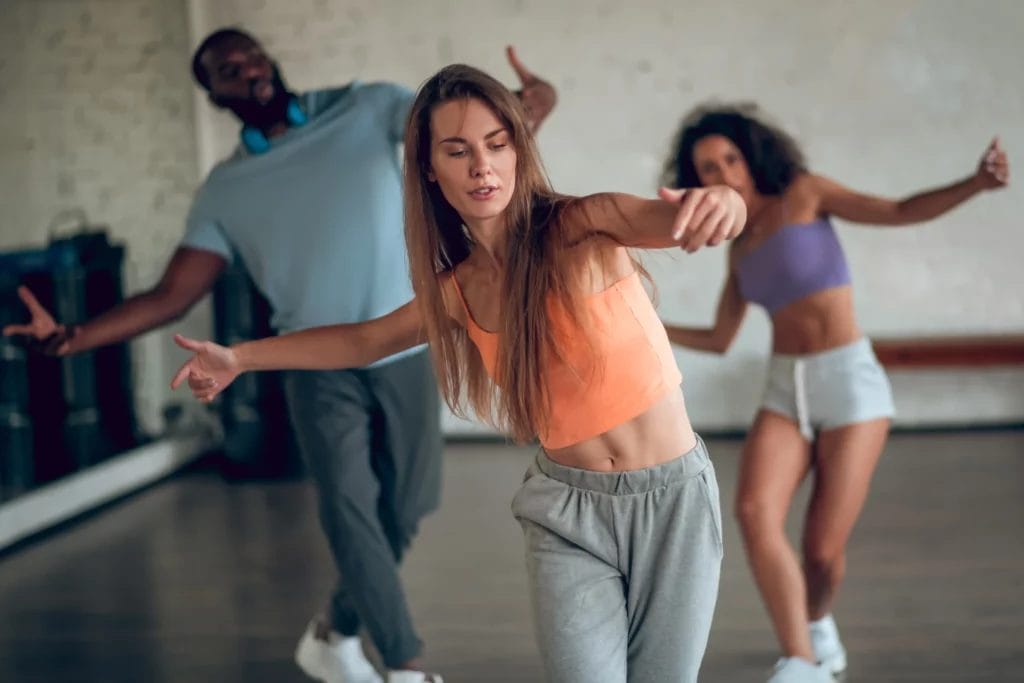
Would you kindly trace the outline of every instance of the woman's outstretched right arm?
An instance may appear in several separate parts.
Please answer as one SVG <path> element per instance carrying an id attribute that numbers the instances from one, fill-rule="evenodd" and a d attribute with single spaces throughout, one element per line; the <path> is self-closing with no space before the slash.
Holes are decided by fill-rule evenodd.
<path id="1" fill-rule="evenodd" d="M 389 314 L 363 323 L 341 324 L 319 327 L 279 336 L 244 342 L 228 347 L 209 342 L 203 342 L 175 335 L 175 343 L 195 354 L 177 372 L 171 384 L 174 389 L 187 380 L 196 398 L 208 403 L 240 374 L 249 371 L 294 369 L 301 370 L 341 369 L 361 367 L 427 341 L 420 308 L 414 300 Z"/>
<path id="2" fill-rule="evenodd" d="M 698 350 L 722 354 L 726 352 L 736 337 L 747 310 L 747 303 L 740 292 L 736 275 L 733 271 L 729 276 L 720 296 L 714 324 L 711 328 L 682 327 L 666 324 L 665 328 L 670 341 L 675 344 Z"/>

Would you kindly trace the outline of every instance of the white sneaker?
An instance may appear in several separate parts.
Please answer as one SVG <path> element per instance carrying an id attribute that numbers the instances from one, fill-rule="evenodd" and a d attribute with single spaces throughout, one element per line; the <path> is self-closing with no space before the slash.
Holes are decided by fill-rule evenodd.
<path id="1" fill-rule="evenodd" d="M 418 671 L 398 670 L 393 670 L 388 673 L 388 683 L 443 683 L 442 677 L 438 674 L 430 674 Z"/>
<path id="2" fill-rule="evenodd" d="M 768 683 L 833 683 L 832 676 L 826 668 L 820 665 L 813 664 L 806 660 L 796 657 L 783 657 L 776 662 L 772 676 L 768 679 Z"/>
<path id="3" fill-rule="evenodd" d="M 383 680 L 367 659 L 362 649 L 360 640 L 357 636 L 346 637 L 332 630 L 323 622 L 318 619 L 312 619 L 298 644 L 295 654 L 295 660 L 300 669 L 310 678 L 327 683 L 383 683 Z"/>
<path id="4" fill-rule="evenodd" d="M 810 623 L 810 635 L 814 654 L 818 661 L 834 675 L 840 674 L 846 670 L 847 664 L 846 651 L 841 642 L 835 622 L 830 613 L 821 619 Z"/>

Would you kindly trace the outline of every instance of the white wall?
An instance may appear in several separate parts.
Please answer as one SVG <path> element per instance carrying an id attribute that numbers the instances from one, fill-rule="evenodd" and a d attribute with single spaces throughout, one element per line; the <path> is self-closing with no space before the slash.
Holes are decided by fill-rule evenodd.
<path id="1" fill-rule="evenodd" d="M 193 116 L 187 57 L 189 43 L 184 4 L 159 0 L 1 0 L 0 15 L 0 249 L 43 246 L 48 239 L 47 226 L 63 210 L 83 208 L 93 222 L 108 225 L 113 239 L 126 243 L 125 289 L 132 293 L 153 285 L 177 242 L 197 178 Z M 169 396 L 166 387 L 173 359 L 167 333 L 148 334 L 132 345 L 139 417 L 148 429 L 162 428 L 161 408 Z M 180 327 L 188 330 L 209 320 L 205 306 Z M 75 224 L 64 221 L 57 224 L 58 233 L 74 229 Z"/>
<path id="2" fill-rule="evenodd" d="M 906 0 L 723 2 L 717 0 L 625 2 L 510 0 L 364 0 L 345 2 L 322 0 L 5 0 L 0 25 L 0 70 L 5 90 L 0 96 L 0 192 L 7 215 L 0 226 L 0 248 L 44 239 L 38 232 L 58 209 L 82 205 L 130 245 L 129 289 L 150 285 L 179 237 L 197 176 L 235 142 L 236 128 L 229 117 L 213 111 L 188 81 L 189 53 L 202 35 L 223 24 L 241 24 L 265 40 L 293 87 L 301 89 L 345 82 L 352 78 L 393 80 L 415 86 L 444 64 L 459 60 L 479 66 L 515 85 L 502 46 L 513 42 L 526 62 L 557 85 L 562 102 L 539 136 L 555 187 L 574 194 L 611 189 L 650 195 L 678 119 L 691 106 L 710 97 L 755 100 L 801 140 L 814 169 L 865 191 L 899 195 L 969 174 L 992 133 L 1000 132 L 1015 164 L 1024 163 L 1024 90 L 1019 85 L 1024 4 L 1015 0 Z M 980 333 L 1024 330 L 1024 276 L 1019 265 L 1024 239 L 1018 217 L 1023 197 L 1019 182 L 1002 193 L 986 196 L 925 227 L 894 231 L 843 226 L 840 231 L 852 265 L 860 322 L 870 335 Z M 893 376 L 901 424 L 1023 419 L 1024 397 L 1021 371 L 897 373 Z M 759 310 L 750 316 L 735 347 L 724 359 L 680 352 L 692 417 L 701 428 L 745 427 L 757 402 L 769 338 L 767 321 Z M 669 320 L 697 324 L 709 322 L 724 272 L 722 250 L 691 255 L 660 255 L 647 260 L 659 286 L 662 315 Z M 146 337 L 137 351 L 140 394 L 152 414 L 167 395 L 162 386 L 179 359 L 163 335 Z"/>

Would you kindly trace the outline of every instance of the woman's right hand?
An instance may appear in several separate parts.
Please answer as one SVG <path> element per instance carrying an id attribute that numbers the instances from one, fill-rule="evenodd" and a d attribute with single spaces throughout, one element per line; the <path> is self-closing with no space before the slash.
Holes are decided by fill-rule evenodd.
<path id="1" fill-rule="evenodd" d="M 976 177 L 984 189 L 994 189 L 1004 187 L 1009 183 L 1009 166 L 1007 154 L 1001 147 L 998 137 L 992 140 L 981 159 L 976 172 Z"/>
<path id="2" fill-rule="evenodd" d="M 181 335 L 174 335 L 175 344 L 185 349 L 194 352 L 194 356 L 179 369 L 171 383 L 171 389 L 177 389 L 186 379 L 195 398 L 204 403 L 209 403 L 235 379 L 242 371 L 238 358 L 232 349 L 208 341 L 204 342 L 187 338 Z"/>

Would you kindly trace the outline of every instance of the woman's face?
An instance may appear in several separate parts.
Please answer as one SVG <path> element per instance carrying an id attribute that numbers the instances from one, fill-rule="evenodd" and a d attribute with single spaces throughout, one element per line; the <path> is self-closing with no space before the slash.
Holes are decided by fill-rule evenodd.
<path id="1" fill-rule="evenodd" d="M 511 201 L 515 187 L 517 155 L 511 132 L 487 105 L 475 98 L 447 101 L 434 109 L 431 115 L 431 147 L 429 179 L 438 183 L 443 195 L 468 226 L 484 223 L 499 217 Z"/>
<path id="2" fill-rule="evenodd" d="M 721 135 L 709 135 L 697 141 L 693 148 L 693 163 L 702 186 L 721 184 L 728 185 L 738 192 L 748 205 L 756 193 L 756 187 L 745 158 L 740 150 L 728 137 Z"/>

